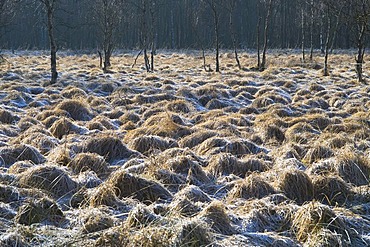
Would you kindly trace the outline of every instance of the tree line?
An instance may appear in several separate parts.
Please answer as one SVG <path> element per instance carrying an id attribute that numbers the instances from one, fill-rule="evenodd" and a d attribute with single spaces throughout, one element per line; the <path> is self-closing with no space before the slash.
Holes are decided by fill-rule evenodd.
<path id="1" fill-rule="evenodd" d="M 107 72 L 110 66 L 110 58 L 115 48 L 138 49 L 144 57 L 146 71 L 154 71 L 154 59 L 157 48 L 180 49 L 197 49 L 202 50 L 215 49 L 215 70 L 220 71 L 219 58 L 220 49 L 230 49 L 234 50 L 236 66 L 242 67 L 238 58 L 238 50 L 249 48 L 256 49 L 258 54 L 256 69 L 263 71 L 266 66 L 266 52 L 268 48 L 300 48 L 302 52 L 302 62 L 313 59 L 313 49 L 320 49 L 325 56 L 324 74 L 328 74 L 328 57 L 332 50 L 338 48 L 345 49 L 354 48 L 358 50 L 355 61 L 358 78 L 362 81 L 362 68 L 369 29 L 370 11 L 370 0 L 0 0 L 0 47 L 6 49 L 51 49 L 52 73 L 56 82 L 57 74 L 55 62 L 57 49 L 90 50 L 98 50 L 101 60 L 101 67 Z M 203 62 L 204 69 L 208 71 L 213 70 Z"/>

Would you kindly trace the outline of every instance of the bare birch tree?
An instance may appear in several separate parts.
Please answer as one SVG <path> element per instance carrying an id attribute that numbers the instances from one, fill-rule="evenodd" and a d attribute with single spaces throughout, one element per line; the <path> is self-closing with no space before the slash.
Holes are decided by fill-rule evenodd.
<path id="1" fill-rule="evenodd" d="M 124 0 L 95 0 L 94 7 L 94 17 L 98 26 L 99 30 L 100 42 L 100 48 L 103 52 L 103 55 L 99 50 L 100 60 L 100 65 L 106 74 L 111 66 L 111 57 L 115 46 L 116 40 L 116 36 L 119 25 L 122 19 L 122 15 L 124 6 Z"/>
<path id="2" fill-rule="evenodd" d="M 54 31 L 55 29 L 54 24 L 54 20 L 55 16 L 56 6 L 59 0 L 37 0 L 38 2 L 42 4 L 42 6 L 46 13 L 47 17 L 47 22 L 46 24 L 48 32 L 49 42 L 50 48 L 50 52 L 51 78 L 50 83 L 53 84 L 57 82 L 58 75 L 57 68 L 57 45 L 55 36 Z"/>
<path id="3" fill-rule="evenodd" d="M 228 12 L 229 16 L 229 27 L 231 35 L 234 52 L 236 62 L 239 69 L 241 69 L 241 66 L 240 61 L 238 56 L 237 45 L 236 31 L 235 30 L 234 23 L 233 18 L 234 20 L 234 14 L 236 6 L 237 6 L 238 0 L 230 0 L 226 1 L 226 8 Z"/>
<path id="4" fill-rule="evenodd" d="M 214 30 L 215 43 L 216 53 L 215 59 L 216 67 L 215 71 L 218 72 L 220 72 L 220 64 L 219 60 L 220 46 L 220 31 L 219 33 L 220 25 L 220 12 L 221 12 L 220 8 L 222 5 L 222 0 L 203 0 L 203 1 L 210 9 L 212 13 L 213 18 Z"/>
<path id="5" fill-rule="evenodd" d="M 259 18 L 258 16 L 257 31 L 257 44 L 258 50 L 257 48 L 258 58 L 258 70 L 263 72 L 266 68 L 266 55 L 268 44 L 268 37 L 271 20 L 273 12 L 274 1 L 272 0 L 259 0 L 257 3 L 258 12 Z M 262 56 L 261 58 L 260 49 L 260 26 L 262 18 L 261 8 L 265 11 L 264 22 L 263 35 L 263 39 Z"/>

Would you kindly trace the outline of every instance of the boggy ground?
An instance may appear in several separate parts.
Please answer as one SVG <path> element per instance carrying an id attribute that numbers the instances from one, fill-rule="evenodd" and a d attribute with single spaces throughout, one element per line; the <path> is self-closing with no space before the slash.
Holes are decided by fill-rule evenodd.
<path id="1" fill-rule="evenodd" d="M 267 70 L 261 73 L 246 69 L 237 69 L 231 54 L 225 52 L 221 57 L 222 73 L 207 73 L 202 70 L 202 60 L 197 52 L 176 53 L 159 52 L 156 58 L 156 72 L 148 73 L 139 65 L 131 68 L 135 54 L 118 55 L 113 58 L 112 73 L 103 74 L 99 68 L 97 56 L 60 53 L 58 62 L 60 77 L 58 84 L 48 86 L 49 74 L 47 53 L 21 52 L 15 55 L 5 54 L 8 62 L 1 65 L 0 86 L 0 184 L 0 246 L 284 246 L 370 246 L 370 94 L 370 86 L 356 83 L 351 54 L 338 54 L 331 56 L 331 76 L 323 78 L 320 66 L 322 58 L 305 65 L 301 64 L 299 54 L 277 51 L 269 55 L 270 63 Z M 246 68 L 255 65 L 255 54 L 243 53 L 240 60 Z"/>

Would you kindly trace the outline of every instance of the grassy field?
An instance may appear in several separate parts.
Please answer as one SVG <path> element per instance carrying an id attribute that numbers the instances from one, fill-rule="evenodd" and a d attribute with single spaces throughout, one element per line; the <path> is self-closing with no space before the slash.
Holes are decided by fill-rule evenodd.
<path id="1" fill-rule="evenodd" d="M 239 55 L 244 69 L 237 69 L 232 54 L 224 52 L 221 57 L 221 73 L 204 72 L 199 52 L 176 52 L 162 51 L 157 54 L 155 73 L 146 73 L 141 61 L 132 69 L 135 54 L 116 55 L 113 59 L 111 73 L 103 74 L 98 65 L 98 57 L 93 55 L 75 55 L 60 51 L 58 62 L 59 82 L 49 86 L 49 58 L 45 52 L 22 52 L 4 55 L 6 60 L 0 66 L 0 246 L 307 246 L 370 246 L 370 86 L 356 81 L 352 54 L 343 52 L 330 56 L 330 77 L 322 76 L 322 59 L 318 53 L 314 61 L 302 65 L 299 53 L 291 51 L 276 51 L 268 55 L 268 67 L 263 73 L 249 69 L 256 64 L 255 54 L 243 53 Z"/>

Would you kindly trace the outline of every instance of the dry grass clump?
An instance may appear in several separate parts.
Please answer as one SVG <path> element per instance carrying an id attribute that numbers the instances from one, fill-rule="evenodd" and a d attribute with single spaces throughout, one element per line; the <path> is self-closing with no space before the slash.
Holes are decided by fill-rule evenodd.
<path id="1" fill-rule="evenodd" d="M 199 213 L 199 217 L 209 224 L 212 229 L 218 233 L 226 235 L 231 235 L 236 233 L 236 230 L 231 226 L 231 222 L 229 216 L 227 215 L 225 207 L 223 203 L 219 201 L 213 201 L 205 208 Z"/>
<path id="2" fill-rule="evenodd" d="M 165 163 L 165 167 L 169 170 L 177 174 L 181 174 L 187 176 L 187 178 L 188 182 L 193 183 L 197 185 L 201 184 L 208 183 L 211 181 L 203 170 L 202 166 L 196 161 L 194 161 L 190 155 L 181 155 L 169 160 Z"/>
<path id="3" fill-rule="evenodd" d="M 13 126 L 11 125 L 1 125 L 0 123 L 0 135 L 2 138 L 2 140 L 5 140 L 10 137 L 15 137 L 19 134 L 19 130 Z M 6 144 L 4 143 L 1 145 L 3 146 Z"/>
<path id="4" fill-rule="evenodd" d="M 17 201 L 20 199 L 20 195 L 17 189 L 14 187 L 1 184 L 0 185 L 0 202 L 9 203 Z"/>
<path id="5" fill-rule="evenodd" d="M 7 173 L 12 174 L 19 174 L 27 170 L 33 166 L 34 164 L 30 161 L 26 160 L 28 161 L 18 161 L 11 165 L 7 171 Z"/>
<path id="6" fill-rule="evenodd" d="M 312 201 L 314 194 L 314 187 L 311 178 L 304 172 L 299 170 L 293 169 L 295 170 L 288 170 L 284 172 L 279 180 L 279 188 L 283 191 L 286 196 L 292 200 L 296 201 L 298 204 L 302 204 L 307 201 Z"/>
<path id="7" fill-rule="evenodd" d="M 333 210 L 328 206 L 321 204 L 317 202 L 311 202 L 306 204 L 299 208 L 294 217 L 293 222 L 293 230 L 297 238 L 301 242 L 305 242 L 318 236 L 324 231 L 330 231 L 333 235 L 339 234 L 342 240 L 346 241 L 348 234 L 347 236 L 349 230 L 341 218 L 337 216 Z"/>
<path id="8" fill-rule="evenodd" d="M 29 131 L 27 131 L 20 135 L 15 139 L 13 141 L 17 143 L 21 143 L 26 144 L 32 146 L 36 148 L 40 151 L 40 153 L 44 155 L 48 153 L 58 145 L 58 140 L 50 136 L 46 134 L 41 132 L 38 132 L 33 128 L 29 130 L 35 130 L 35 132 Z"/>
<path id="9" fill-rule="evenodd" d="M 11 231 L 13 232 L 5 233 L 0 237 L 0 246 L 5 247 L 26 247 L 28 246 L 26 237 L 21 234 L 17 232 Z"/>
<path id="10" fill-rule="evenodd" d="M 7 111 L 9 110 L 0 109 L 0 123 L 5 124 L 11 124 L 19 120 L 20 118 L 12 113 L 13 112 Z"/>
<path id="11" fill-rule="evenodd" d="M 89 130 L 95 130 L 104 131 L 105 129 L 105 128 L 101 123 L 97 122 L 91 122 L 91 121 L 87 123 L 86 126 Z"/>
<path id="12" fill-rule="evenodd" d="M 359 154 L 349 151 L 343 151 L 338 157 L 338 172 L 341 177 L 347 182 L 352 184 L 356 186 L 367 185 L 369 184 L 370 168 L 370 163 L 369 159 Z"/>
<path id="13" fill-rule="evenodd" d="M 246 107 L 241 107 L 239 111 L 239 113 L 245 115 L 256 114 L 260 114 L 260 112 L 257 107 L 248 106 Z"/>
<path id="14" fill-rule="evenodd" d="M 152 164 L 149 168 L 150 171 L 146 171 L 146 175 L 150 176 L 148 177 L 153 177 L 157 180 L 161 182 L 164 186 L 172 191 L 178 191 L 180 187 L 181 187 L 187 183 L 193 183 L 197 183 L 197 181 L 195 181 L 191 175 L 188 179 L 192 181 L 187 181 L 187 177 L 184 175 L 175 173 L 167 169 L 164 169 L 160 167 L 156 167 L 155 168 L 156 164 Z"/>
<path id="15" fill-rule="evenodd" d="M 40 121 L 44 121 L 50 117 L 69 117 L 69 113 L 65 110 L 61 109 L 56 108 L 58 109 L 50 110 L 45 110 L 36 115 L 36 119 Z M 45 122 L 44 124 L 46 124 Z"/>
<path id="16" fill-rule="evenodd" d="M 232 190 L 228 193 L 228 198 L 233 199 L 240 198 L 247 199 L 256 198 L 260 199 L 264 197 L 275 193 L 276 192 L 274 188 L 264 180 L 261 175 L 254 173 L 250 175 L 245 179 L 241 181 L 236 183 Z"/>
<path id="17" fill-rule="evenodd" d="M 249 127 L 253 125 L 253 124 L 250 120 L 250 119 L 243 115 L 239 113 L 232 113 L 224 117 L 220 118 L 220 119 L 224 120 L 233 125 L 235 125 L 241 127 Z"/>
<path id="18" fill-rule="evenodd" d="M 130 228 L 138 228 L 138 229 L 146 227 L 152 224 L 154 224 L 154 222 L 159 220 L 159 217 L 152 212 L 146 207 L 140 206 L 140 205 L 136 207 L 135 207 L 129 214 L 125 222 L 125 225 Z"/>
<path id="19" fill-rule="evenodd" d="M 347 245 L 343 243 L 343 237 L 342 235 L 325 228 L 323 228 L 313 234 L 309 235 L 307 241 L 305 242 L 305 246 L 310 247 L 319 247 L 338 246 L 347 246 Z"/>
<path id="20" fill-rule="evenodd" d="M 56 121 L 60 119 L 61 117 L 53 116 L 51 116 L 47 117 L 44 121 L 43 119 L 42 123 L 46 128 L 50 128 L 54 123 Z M 64 118 L 64 115 L 63 117 L 61 118 Z M 66 114 L 68 114 L 67 112 Z"/>
<path id="21" fill-rule="evenodd" d="M 83 215 L 83 221 L 82 219 L 83 228 L 83 232 L 86 233 L 91 233 L 100 231 L 113 227 L 114 223 L 112 217 L 98 209 L 93 209 L 88 211 L 87 215 Z"/>
<path id="22" fill-rule="evenodd" d="M 225 101 L 219 99 L 213 98 L 214 99 L 210 99 L 205 106 L 207 109 L 211 110 L 218 109 L 222 109 L 230 106 L 230 104 Z"/>
<path id="23" fill-rule="evenodd" d="M 325 130 L 331 133 L 334 133 L 339 134 L 337 133 L 342 133 L 346 135 L 352 134 L 357 132 L 358 131 L 365 130 L 366 133 L 367 129 L 361 124 L 352 121 L 348 122 L 329 125 Z"/>
<path id="24" fill-rule="evenodd" d="M 16 144 L 18 145 L 13 145 L 10 147 L 1 147 L 0 150 L 0 166 L 4 167 L 8 167 L 18 161 L 22 161 L 29 160 L 36 164 L 40 164 L 44 162 L 45 162 L 45 157 L 35 148 L 31 146 L 22 144 Z"/>
<path id="25" fill-rule="evenodd" d="M 71 86 L 67 86 L 69 87 L 64 88 L 61 93 L 63 97 L 71 99 L 76 98 L 87 97 L 87 93 L 82 89 L 77 87 Z"/>
<path id="26" fill-rule="evenodd" d="M 265 127 L 270 125 L 274 125 L 280 128 L 284 128 L 288 127 L 288 124 L 284 118 L 282 118 L 275 114 L 271 112 L 267 111 L 267 112 L 256 115 L 253 122 L 255 127 L 256 126 Z M 274 108 L 270 106 L 269 110 Z"/>
<path id="27" fill-rule="evenodd" d="M 197 215 L 201 210 L 201 208 L 197 205 L 191 201 L 185 198 L 181 198 L 172 201 L 169 207 L 171 211 L 184 217 L 193 217 Z"/>
<path id="28" fill-rule="evenodd" d="M 61 166 L 67 166 L 68 164 L 71 160 L 71 156 L 75 155 L 74 154 L 74 153 L 70 148 L 65 145 L 59 145 L 50 152 L 48 156 L 48 161 L 51 162 L 52 162 Z"/>
<path id="29" fill-rule="evenodd" d="M 99 135 L 88 139 L 85 143 L 83 148 L 83 152 L 96 153 L 104 157 L 108 163 L 113 163 L 118 160 L 127 159 L 134 155 L 137 155 L 137 153 L 128 149 L 124 143 L 119 139 L 117 137 L 113 137 L 108 135 Z"/>
<path id="30" fill-rule="evenodd" d="M 176 100 L 170 102 L 165 105 L 166 110 L 170 111 L 171 112 L 182 113 L 186 113 L 184 114 L 194 111 L 194 107 L 191 105 L 185 100 Z"/>
<path id="31" fill-rule="evenodd" d="M 194 115 L 194 116 L 192 119 L 192 121 L 196 123 L 196 124 L 208 121 L 210 119 L 219 119 L 222 117 L 227 115 L 228 114 L 224 112 L 226 111 L 218 110 L 209 110 L 211 111 L 201 112 L 200 112 Z"/>
<path id="32" fill-rule="evenodd" d="M 88 194 L 86 203 L 91 207 L 95 207 L 106 206 L 114 208 L 118 208 L 123 205 L 122 204 L 122 203 L 116 194 L 115 188 L 110 185 L 112 184 L 106 183 L 102 183 L 101 185 L 95 188 Z"/>
<path id="33" fill-rule="evenodd" d="M 146 204 L 150 204 L 159 200 L 168 200 L 172 198 L 172 196 L 170 192 L 157 182 L 142 178 L 128 173 L 124 171 L 118 171 L 113 174 L 109 181 L 109 182 L 115 189 L 115 194 L 120 198 L 133 198 L 138 200 Z"/>
<path id="34" fill-rule="evenodd" d="M 306 154 L 303 159 L 304 162 L 308 162 L 310 164 L 322 159 L 326 159 L 334 156 L 334 152 L 329 148 L 321 145 L 317 145 L 311 148 L 310 148 Z"/>
<path id="35" fill-rule="evenodd" d="M 25 135 L 20 136 L 16 139 L 22 139 L 18 141 L 22 142 L 21 143 L 30 145 L 37 148 L 40 152 L 42 154 L 46 154 L 49 152 L 58 145 L 58 140 L 43 133 L 38 132 L 34 132 L 32 133 L 28 133 Z"/>
<path id="36" fill-rule="evenodd" d="M 100 124 L 104 129 L 111 130 L 115 130 L 119 128 L 114 124 L 112 122 L 108 117 L 99 115 L 100 116 L 95 117 L 93 120 L 88 123 L 88 127 L 91 124 L 96 123 Z"/>
<path id="37" fill-rule="evenodd" d="M 177 234 L 174 241 L 174 246 L 190 246 L 194 247 L 203 246 L 210 246 L 214 240 L 212 234 L 210 233 L 207 225 L 203 223 L 196 220 L 189 220 L 191 221 L 187 221 L 183 224 L 177 230 Z"/>
<path id="38" fill-rule="evenodd" d="M 274 100 L 269 97 L 265 96 L 261 96 L 253 100 L 251 107 L 259 109 L 267 107 L 274 104 L 275 103 Z"/>
<path id="39" fill-rule="evenodd" d="M 192 148 L 198 145 L 203 142 L 209 138 L 213 137 L 217 135 L 217 132 L 210 130 L 201 129 L 196 131 L 190 135 L 184 137 L 178 142 L 180 147 L 185 148 Z"/>
<path id="40" fill-rule="evenodd" d="M 58 104 L 55 109 L 58 110 L 63 110 L 69 113 L 69 116 L 73 119 L 79 121 L 88 121 L 92 119 L 93 115 L 91 112 L 90 108 L 86 103 L 81 100 L 71 99 L 73 100 L 65 100 Z"/>
<path id="41" fill-rule="evenodd" d="M 291 126 L 300 122 L 305 123 L 307 123 L 315 129 L 321 131 L 325 129 L 332 123 L 330 119 L 326 114 L 321 113 L 317 113 L 309 114 L 309 113 L 300 117 L 294 118 L 292 118 L 290 122 Z"/>
<path id="42" fill-rule="evenodd" d="M 32 117 L 31 117 L 25 116 L 27 117 L 23 117 L 19 120 L 18 124 L 17 124 L 21 131 L 25 131 L 32 127 L 33 126 L 39 125 L 40 123 L 39 121 Z"/>
<path id="43" fill-rule="evenodd" d="M 92 96 L 90 96 L 87 98 L 87 102 L 90 106 L 91 107 L 99 111 L 100 112 L 106 112 L 110 110 L 111 110 L 111 106 L 109 101 L 105 98 Z"/>
<path id="44" fill-rule="evenodd" d="M 170 148 L 178 146 L 175 140 L 171 139 L 166 139 L 158 136 L 146 135 L 148 136 L 144 136 L 138 137 L 134 139 L 129 143 L 128 144 L 129 148 L 130 148 L 139 152 L 143 154 L 147 154 L 153 151 L 158 150 L 163 151 Z"/>
<path id="45" fill-rule="evenodd" d="M 0 204 L 0 218 L 2 219 L 2 224 L 0 224 L 0 227 L 3 228 L 5 224 L 3 222 L 5 221 L 6 223 L 6 220 L 8 224 L 15 218 L 16 214 L 16 213 L 9 204 L 1 203 Z"/>
<path id="46" fill-rule="evenodd" d="M 321 109 L 326 110 L 330 107 L 329 103 L 325 100 L 318 96 L 316 96 L 313 98 L 307 99 L 302 102 L 303 106 L 303 107 L 307 106 L 311 108 L 317 108 Z"/>
<path id="47" fill-rule="evenodd" d="M 233 136 L 241 136 L 241 132 L 238 130 L 238 126 L 234 126 L 236 125 L 230 123 L 227 118 L 222 118 L 212 119 L 211 117 L 211 119 L 202 123 L 197 126 L 203 129 L 207 129 L 215 131 L 218 131 L 218 137 Z M 196 130 L 197 129 L 193 130 L 196 131 Z"/>
<path id="48" fill-rule="evenodd" d="M 335 174 L 337 173 L 336 170 L 337 161 L 335 157 L 327 159 L 318 161 L 313 164 L 311 164 L 307 171 L 308 173 L 309 174 L 314 176 L 317 175 L 326 175 Z"/>
<path id="49" fill-rule="evenodd" d="M 299 122 L 291 126 L 286 130 L 285 135 L 286 139 L 290 142 L 293 142 L 301 144 L 306 144 L 310 141 L 315 139 L 317 135 L 318 137 L 319 132 L 314 129 L 310 124 L 302 122 Z"/>
<path id="50" fill-rule="evenodd" d="M 70 134 L 71 131 L 73 127 L 73 123 L 67 118 L 63 117 L 54 122 L 50 128 L 50 132 L 51 132 L 53 136 L 59 139 L 62 139 L 63 136 Z"/>
<path id="51" fill-rule="evenodd" d="M 57 197 L 63 196 L 72 192 L 77 188 L 77 184 L 69 175 L 65 170 L 53 165 L 46 165 L 42 166 L 35 166 L 21 174 L 20 173 L 18 184 L 23 187 L 35 188 L 43 190 Z"/>
<path id="52" fill-rule="evenodd" d="M 194 185 L 188 185 L 178 192 L 176 193 L 175 198 L 185 198 L 193 202 L 199 202 L 206 203 L 211 202 L 211 198 L 198 187 Z"/>
<path id="53" fill-rule="evenodd" d="M 267 113 L 268 115 L 272 115 L 276 116 L 280 118 L 291 117 L 295 115 L 296 113 L 288 106 L 281 104 L 274 104 L 269 107 Z"/>
<path id="54" fill-rule="evenodd" d="M 137 114 L 133 112 L 126 112 L 126 113 L 119 117 L 119 121 L 120 121 L 124 124 L 128 122 L 138 123 L 141 119 L 141 117 Z"/>
<path id="55" fill-rule="evenodd" d="M 213 156 L 212 156 L 206 169 L 212 176 L 217 177 L 222 176 L 226 176 L 230 174 L 233 174 L 241 177 L 245 175 L 248 170 L 246 168 L 238 159 L 238 158 L 233 155 L 229 154 L 218 154 Z"/>
<path id="56" fill-rule="evenodd" d="M 123 116 L 125 114 L 121 109 L 117 108 L 115 108 L 110 111 L 102 113 L 105 115 L 103 116 L 107 116 L 110 119 L 115 119 L 119 120 L 119 118 Z"/>
<path id="57" fill-rule="evenodd" d="M 64 218 L 64 214 L 54 201 L 44 196 L 43 198 L 26 202 L 26 203 L 19 208 L 16 216 L 15 221 L 20 224 L 26 225 L 30 225 L 36 223 L 41 223 L 45 221 L 56 223 Z"/>
<path id="58" fill-rule="evenodd" d="M 294 210 L 291 205 L 287 204 L 286 203 L 287 198 L 280 194 L 275 194 L 265 198 L 261 200 L 253 200 L 243 201 L 236 209 L 237 216 L 243 217 L 244 224 L 244 231 L 256 233 L 271 232 L 279 233 L 289 231 L 291 226 L 291 217 Z M 274 197 L 278 198 L 277 201 L 274 201 Z M 286 245 L 281 245 L 277 244 L 277 246 L 284 246 Z M 266 246 L 261 243 L 257 246 L 261 245 Z M 235 202 L 239 202 L 236 199 Z M 288 243 L 286 246 L 290 246 Z"/>
<path id="59" fill-rule="evenodd" d="M 145 104 L 151 104 L 163 101 L 172 101 L 178 99 L 177 97 L 172 94 L 168 92 L 167 93 L 155 94 L 150 95 L 136 94 L 134 98 L 132 99 L 134 103 L 142 105 Z M 145 92 L 148 93 L 152 93 L 150 92 Z M 153 93 L 155 93 L 154 91 Z"/>
<path id="60" fill-rule="evenodd" d="M 93 171 L 101 178 L 102 178 L 106 177 L 109 171 L 108 166 L 110 165 L 105 161 L 104 157 L 101 156 L 95 153 L 78 153 L 68 164 L 68 166 L 74 173 L 79 174 L 86 171 Z"/>
<path id="61" fill-rule="evenodd" d="M 106 232 L 103 236 L 99 238 L 95 245 L 103 247 L 108 246 L 136 246 L 159 247 L 174 246 L 173 239 L 174 229 L 169 227 L 163 226 L 159 226 L 155 224 L 139 229 L 135 228 L 131 229 L 121 225 L 118 229 L 113 232 Z"/>
<path id="62" fill-rule="evenodd" d="M 264 142 L 272 141 L 270 140 L 275 141 L 279 143 L 283 143 L 285 139 L 285 135 L 282 129 L 279 127 L 275 125 L 266 125 L 268 126 L 264 126 L 262 136 Z"/>
<path id="63" fill-rule="evenodd" d="M 133 130 L 137 128 L 137 125 L 134 123 L 130 121 L 122 125 L 120 129 L 124 131 L 129 131 Z"/>
<path id="64" fill-rule="evenodd" d="M 338 134 L 331 138 L 325 141 L 328 143 L 329 148 L 336 149 L 338 149 L 344 147 L 349 141 L 348 135 L 347 137 L 342 134 Z"/>
<path id="65" fill-rule="evenodd" d="M 138 137 L 142 135 L 155 135 L 163 137 L 167 137 L 177 139 L 187 135 L 191 135 L 192 131 L 188 126 L 186 126 L 181 117 L 177 115 L 168 113 L 159 113 L 153 116 L 152 116 L 145 121 L 140 128 L 127 132 L 129 133 L 125 136 L 125 140 L 129 141 L 130 140 Z"/>
<path id="66" fill-rule="evenodd" d="M 206 169 L 207 171 L 215 177 L 226 176 L 232 174 L 241 177 L 245 177 L 246 174 L 250 172 L 262 172 L 268 170 L 269 166 L 264 162 L 258 159 L 245 157 L 245 158 L 241 160 L 231 154 L 217 154 L 219 155 L 212 156 Z"/>
<path id="67" fill-rule="evenodd" d="M 339 177 L 334 175 L 324 175 L 322 176 L 318 176 L 313 179 L 313 184 L 314 188 L 315 198 L 321 202 L 330 205 L 334 205 L 337 203 L 343 205 L 346 201 L 352 197 L 352 193 L 348 184 Z"/>
<path id="68" fill-rule="evenodd" d="M 223 152 L 232 154 L 238 156 L 249 154 L 256 154 L 264 150 L 252 142 L 245 139 L 235 138 L 228 140 L 224 138 L 215 137 L 211 137 L 199 145 L 197 147 L 197 153 L 200 155 L 212 155 Z"/>

